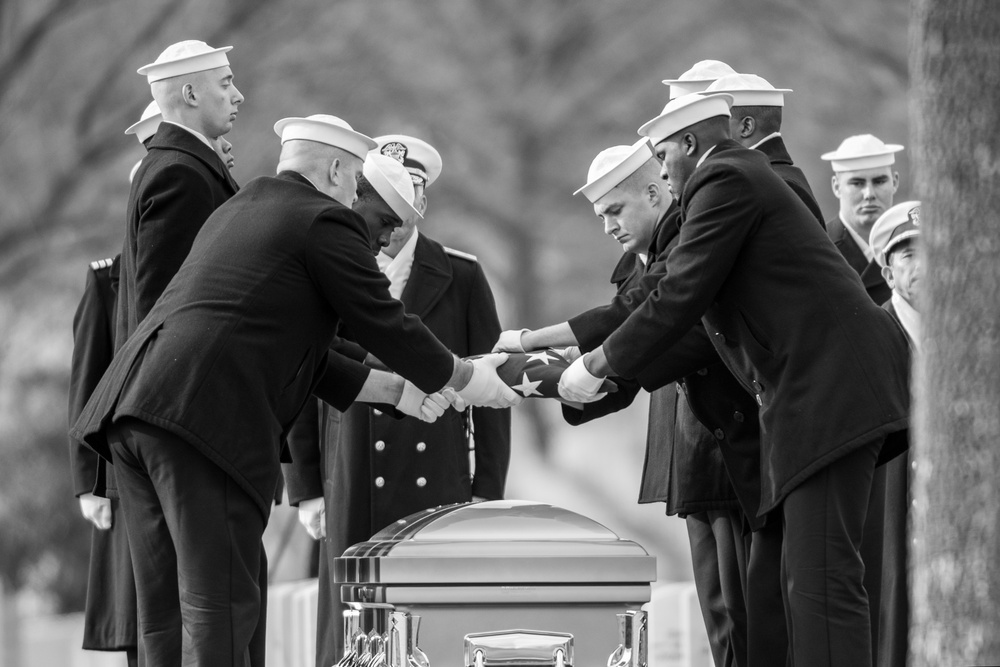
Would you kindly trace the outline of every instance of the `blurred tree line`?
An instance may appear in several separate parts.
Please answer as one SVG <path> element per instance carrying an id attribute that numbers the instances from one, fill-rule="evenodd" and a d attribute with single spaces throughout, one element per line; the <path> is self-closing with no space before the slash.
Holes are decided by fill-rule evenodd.
<path id="1" fill-rule="evenodd" d="M 123 133 L 150 100 L 148 86 L 134 71 L 172 42 L 190 38 L 235 47 L 229 56 L 245 101 L 231 135 L 239 183 L 274 171 L 279 147 L 271 125 L 282 116 L 333 113 L 369 135 L 402 132 L 426 138 L 444 154 L 444 174 L 429 194 L 430 210 L 422 229 L 443 243 L 478 255 L 495 290 L 505 326 L 536 326 L 559 321 L 611 295 L 607 279 L 619 249 L 603 235 L 588 203 L 570 194 L 584 182 L 591 158 L 604 147 L 635 142 L 637 126 L 660 112 L 668 92 L 659 81 L 678 75 L 699 59 L 715 58 L 796 91 L 786 98 L 784 135 L 794 158 L 807 174 L 829 218 L 836 214 L 827 165 L 817 158 L 847 135 L 870 131 L 887 141 L 907 143 L 906 1 L 710 0 L 694 3 L 653 0 L 410 0 L 394 2 L 290 0 L 5 0 L 0 6 L 0 500 L 0 576 L 10 589 L 28 587 L 51 594 L 62 609 L 81 607 L 89 530 L 80 516 L 69 485 L 65 408 L 73 312 L 82 290 L 87 262 L 119 252 L 129 170 L 143 149 Z M 529 417 L 534 445 L 543 448 L 559 425 L 529 401 L 520 410 Z M 908 196 L 907 160 L 902 154 L 900 201 Z"/>

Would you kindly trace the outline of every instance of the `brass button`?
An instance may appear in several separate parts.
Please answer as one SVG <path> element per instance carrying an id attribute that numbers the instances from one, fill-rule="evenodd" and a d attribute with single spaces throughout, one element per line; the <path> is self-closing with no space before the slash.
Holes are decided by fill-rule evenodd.
<path id="1" fill-rule="evenodd" d="M 720 440 L 724 439 L 725 435 L 723 430 L 721 428 L 717 428 L 714 432 L 714 436 L 719 440 Z"/>
<path id="2" fill-rule="evenodd" d="M 423 487 L 426 486 L 427 482 L 426 478 L 422 477 L 418 477 L 416 481 L 416 485 L 419 487 Z"/>
<path id="3" fill-rule="evenodd" d="M 421 452 L 425 451 L 427 447 L 426 443 L 422 442 L 418 442 L 416 446 L 416 451 Z"/>
<path id="4" fill-rule="evenodd" d="M 380 451 L 380 452 L 384 450 L 386 446 L 385 442 L 383 440 L 379 440 L 377 441 L 376 441 L 374 446 L 376 450 L 376 451 Z"/>
<path id="5" fill-rule="evenodd" d="M 733 413 L 733 418 L 736 422 L 740 423 L 744 422 L 745 417 L 744 416 L 742 412 L 738 411 L 737 411 Z"/>
<path id="6" fill-rule="evenodd" d="M 707 368 L 702 368 L 697 371 L 697 374 L 701 376 L 706 376 L 709 372 Z"/>
<path id="7" fill-rule="evenodd" d="M 376 477 L 375 482 L 376 487 L 380 488 L 384 487 L 385 483 L 385 481 L 383 477 L 379 476 L 380 477 Z"/>
<path id="8" fill-rule="evenodd" d="M 760 393 L 764 390 L 762 386 L 758 381 L 754 380 L 751 384 L 755 392 Z"/>

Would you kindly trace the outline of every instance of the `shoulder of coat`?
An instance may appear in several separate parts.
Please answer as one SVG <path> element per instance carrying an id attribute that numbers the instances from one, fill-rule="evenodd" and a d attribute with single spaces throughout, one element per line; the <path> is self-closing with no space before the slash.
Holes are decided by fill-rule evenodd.
<path id="1" fill-rule="evenodd" d="M 114 258 L 107 258 L 90 262 L 90 270 L 96 271 L 102 269 L 108 268 L 114 263 Z"/>
<path id="2" fill-rule="evenodd" d="M 468 253 L 444 246 L 442 246 L 446 254 L 457 257 L 473 262 L 477 262 L 478 261 L 476 256 Z"/>

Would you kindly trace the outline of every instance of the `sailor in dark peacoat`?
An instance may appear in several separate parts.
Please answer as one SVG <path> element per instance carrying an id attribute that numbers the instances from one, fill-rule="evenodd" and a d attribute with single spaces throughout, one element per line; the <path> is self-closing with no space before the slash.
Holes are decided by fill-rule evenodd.
<path id="1" fill-rule="evenodd" d="M 94 528 L 92 532 L 87 595 L 84 619 L 83 649 L 125 652 L 130 664 L 137 664 L 137 620 L 135 583 L 124 520 L 118 497 L 109 498 L 112 525 L 106 530 Z M 119 273 L 119 257 L 92 262 L 89 267 L 84 292 L 73 319 L 74 344 L 70 375 L 68 416 L 70 426 L 74 423 L 113 357 L 116 304 Z M 98 455 L 82 444 L 71 439 L 69 444 L 74 493 L 78 496 L 93 492 L 102 462 Z"/>
<path id="2" fill-rule="evenodd" d="M 199 230 L 210 214 L 237 191 L 238 187 L 217 153 L 189 131 L 173 123 L 162 123 L 147 144 L 147 152 L 133 178 L 128 204 L 122 258 L 116 335 L 117 347 L 121 347 L 151 309 L 186 257 Z"/>
<path id="3" fill-rule="evenodd" d="M 342 318 L 383 361 L 425 391 L 440 390 L 453 374 L 455 358 L 416 318 L 405 314 L 402 305 L 388 295 L 388 282 L 376 266 L 365 220 L 292 171 L 257 179 L 208 218 L 179 271 L 140 326 L 120 350 L 70 433 L 106 457 L 134 454 L 134 442 L 164 441 L 164 446 L 144 451 L 182 459 L 193 478 L 212 480 L 206 487 L 189 488 L 181 478 L 159 492 L 159 511 L 167 518 L 201 507 L 194 520 L 204 520 L 204 504 L 186 494 L 223 494 L 234 515 L 223 526 L 205 527 L 194 534 L 159 528 L 155 516 L 131 515 L 143 508 L 124 502 L 134 557 L 137 538 L 157 547 L 148 556 L 156 565 L 169 553 L 163 542 L 174 544 L 183 587 L 185 558 L 207 553 L 207 540 L 221 540 L 245 560 L 201 563 L 200 567 L 222 567 L 221 581 L 230 581 L 234 639 L 217 650 L 244 645 L 258 624 L 260 590 L 257 583 L 260 541 L 280 474 L 279 465 L 289 427 L 313 392 L 340 408 L 348 407 L 369 377 L 368 368 L 328 352 Z M 214 650 L 212 624 L 205 622 L 186 649 Z M 224 571 L 233 562 L 241 562 L 246 574 L 231 581 Z M 127 459 L 114 461 L 127 472 L 139 463 Z M 123 470 L 116 472 L 126 500 Z M 144 591 L 139 585 L 139 606 L 142 614 Z M 150 532 L 141 537 L 132 527 Z"/>

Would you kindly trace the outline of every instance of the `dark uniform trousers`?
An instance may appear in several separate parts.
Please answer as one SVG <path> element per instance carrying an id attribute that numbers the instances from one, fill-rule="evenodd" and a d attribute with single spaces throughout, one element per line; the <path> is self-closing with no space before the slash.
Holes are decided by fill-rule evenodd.
<path id="1" fill-rule="evenodd" d="M 871 614 L 872 664 L 887 667 L 906 663 L 887 661 L 885 657 L 880 658 L 880 647 L 883 621 L 898 612 L 891 608 L 885 611 L 882 599 L 883 575 L 895 578 L 898 574 L 894 563 L 884 561 L 883 545 L 886 526 L 886 490 L 888 467 L 884 465 L 877 468 L 874 474 L 861 547 L 862 558 L 865 564 L 864 584 L 868 595 Z M 851 267 L 860 276 L 866 291 L 874 303 L 881 305 L 890 299 L 891 291 L 881 274 L 881 269 L 874 260 L 869 260 L 848 231 L 844 222 L 838 217 L 827 222 L 827 230 L 834 244 Z"/>
<path id="2" fill-rule="evenodd" d="M 255 502 L 229 475 L 177 435 L 128 417 L 110 427 L 108 435 L 131 543 L 139 603 L 139 622 L 142 629 L 144 664 L 148 667 L 185 665 L 246 667 L 263 664 L 263 629 L 257 634 L 266 588 L 266 557 L 261 540 L 266 520 Z M 180 499 L 175 502 L 161 502 L 161 498 Z"/>

